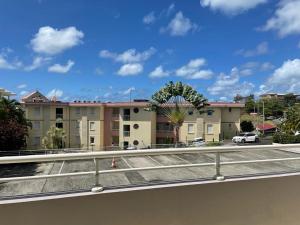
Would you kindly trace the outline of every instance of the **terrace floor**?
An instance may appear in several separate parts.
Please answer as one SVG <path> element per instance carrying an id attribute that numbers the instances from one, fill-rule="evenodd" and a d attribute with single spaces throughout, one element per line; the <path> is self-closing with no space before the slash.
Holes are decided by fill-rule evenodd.
<path id="1" fill-rule="evenodd" d="M 195 180 L 206 180 L 213 179 L 215 172 L 215 166 L 202 166 L 202 167 L 171 169 L 158 170 L 134 172 L 123 172 L 112 174 L 104 174 L 100 175 L 100 182 L 103 187 L 108 188 L 112 188 L 173 182 L 181 182 Z M 45 194 L 63 192 L 85 191 L 90 189 L 94 186 L 95 178 L 93 175 L 57 178 L 51 178 L 38 180 L 6 182 L 0 184 L 0 198 L 19 196 L 31 194 Z M 62 167 L 63 162 L 44 163 L 32 164 L 0 165 L 0 177 L 25 176 L 64 173 L 87 171 L 94 171 L 95 167 L 94 160 L 87 161 L 79 160 L 80 161 L 66 161 Z M 215 161 L 215 153 L 203 153 L 189 154 L 185 154 L 167 155 L 135 157 L 126 157 L 116 158 L 117 169 L 128 168 L 150 167 L 170 165 L 176 165 L 196 163 L 206 163 Z M 252 176 L 300 171 L 300 160 L 293 160 L 295 161 L 254 163 L 239 165 L 222 165 L 221 172 L 225 177 L 243 176 Z M 259 149 L 237 152 L 221 153 L 221 162 L 254 160 L 296 157 L 300 157 L 300 151 L 295 150 L 291 151 L 276 149 L 278 150 L 263 150 Z M 100 170 L 112 170 L 111 165 L 112 159 L 101 159 L 99 162 Z"/>

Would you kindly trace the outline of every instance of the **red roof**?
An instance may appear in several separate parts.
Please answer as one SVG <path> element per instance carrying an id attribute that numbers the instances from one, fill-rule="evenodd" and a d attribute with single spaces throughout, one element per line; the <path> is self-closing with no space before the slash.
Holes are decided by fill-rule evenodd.
<path id="1" fill-rule="evenodd" d="M 276 128 L 276 126 L 271 124 L 265 123 L 263 124 L 259 124 L 255 127 L 259 130 L 268 130 Z"/>

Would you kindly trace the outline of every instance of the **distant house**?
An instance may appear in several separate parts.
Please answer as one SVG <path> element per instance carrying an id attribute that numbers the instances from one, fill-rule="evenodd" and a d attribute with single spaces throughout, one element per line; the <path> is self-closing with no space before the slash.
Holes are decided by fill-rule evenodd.
<path id="1" fill-rule="evenodd" d="M 256 126 L 256 130 L 262 133 L 269 134 L 267 133 L 272 133 L 276 132 L 277 128 L 276 125 L 271 124 L 267 123 L 263 123 L 265 124 L 259 124 Z"/>
<path id="2" fill-rule="evenodd" d="M 8 98 L 8 100 L 11 96 L 15 96 L 16 94 L 3 88 L 0 88 L 0 99 L 1 97 Z"/>
<path id="3" fill-rule="evenodd" d="M 271 93 L 267 93 L 260 95 L 260 98 L 263 99 L 276 99 L 282 101 L 284 100 L 284 98 L 287 94 Z M 300 101 L 300 94 L 296 94 L 290 93 L 295 96 L 297 100 L 299 99 Z"/>

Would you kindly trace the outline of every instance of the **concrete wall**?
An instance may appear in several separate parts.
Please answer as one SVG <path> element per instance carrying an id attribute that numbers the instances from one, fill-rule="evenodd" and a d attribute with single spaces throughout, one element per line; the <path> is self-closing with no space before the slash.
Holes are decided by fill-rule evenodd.
<path id="1" fill-rule="evenodd" d="M 267 178 L 254 180 L 233 181 L 218 183 L 196 184 L 141 190 L 127 191 L 92 195 L 26 202 L 0 205 L 1 224 L 6 225 L 55 225 L 80 225 L 84 224 L 95 225 L 103 224 L 108 225 L 198 225 L 202 224 L 207 225 L 299 225 L 300 217 L 299 211 L 300 193 L 300 175 L 292 176 Z"/>

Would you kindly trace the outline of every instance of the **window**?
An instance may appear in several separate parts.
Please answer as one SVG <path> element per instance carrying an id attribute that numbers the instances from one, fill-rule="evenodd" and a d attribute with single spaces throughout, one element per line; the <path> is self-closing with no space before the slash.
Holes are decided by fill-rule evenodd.
<path id="1" fill-rule="evenodd" d="M 135 145 L 135 146 L 139 144 L 139 141 L 135 140 L 133 141 L 133 145 Z"/>
<path id="2" fill-rule="evenodd" d="M 194 133 L 194 124 L 188 124 L 188 131 L 189 135 L 190 133 Z"/>
<path id="3" fill-rule="evenodd" d="M 80 121 L 76 121 L 75 124 L 75 128 L 78 129 L 80 128 Z"/>
<path id="4" fill-rule="evenodd" d="M 90 130 L 93 131 L 95 130 L 95 122 L 90 122 Z"/>
<path id="5" fill-rule="evenodd" d="M 133 127 L 134 129 L 138 129 L 139 127 L 139 125 L 138 124 L 134 124 Z"/>
<path id="6" fill-rule="evenodd" d="M 188 115 L 193 115 L 194 112 L 191 110 L 189 110 L 188 113 Z"/>
<path id="7" fill-rule="evenodd" d="M 90 114 L 94 115 L 95 113 L 95 108 L 90 108 Z"/>
<path id="8" fill-rule="evenodd" d="M 75 110 L 75 112 L 78 116 L 81 112 L 81 110 L 78 106 Z"/>
<path id="9" fill-rule="evenodd" d="M 113 121 L 112 124 L 112 130 L 119 130 L 119 122 L 117 121 Z"/>
<path id="10" fill-rule="evenodd" d="M 134 113 L 138 113 L 139 111 L 139 109 L 137 108 L 135 108 L 133 109 Z"/>
<path id="11" fill-rule="evenodd" d="M 130 136 L 130 125 L 123 125 L 123 135 L 126 137 Z"/>
<path id="12" fill-rule="evenodd" d="M 129 121 L 130 119 L 130 109 L 124 109 L 123 112 L 123 118 L 125 121 Z"/>
<path id="13" fill-rule="evenodd" d="M 59 122 L 60 123 L 56 123 L 56 128 L 59 128 L 63 129 L 63 123 Z"/>
<path id="14" fill-rule="evenodd" d="M 232 108 L 230 106 L 228 109 L 229 112 L 232 112 Z"/>
<path id="15" fill-rule="evenodd" d="M 208 110 L 207 113 L 208 116 L 212 116 L 213 114 L 213 110 Z"/>
<path id="16" fill-rule="evenodd" d="M 33 129 L 38 130 L 40 129 L 40 121 L 34 121 L 33 124 Z"/>
<path id="17" fill-rule="evenodd" d="M 112 117 L 117 118 L 115 117 L 119 117 L 119 108 L 113 108 L 112 111 Z"/>
<path id="18" fill-rule="evenodd" d="M 34 145 L 40 145 L 40 137 L 34 137 L 33 142 Z"/>
<path id="19" fill-rule="evenodd" d="M 81 139 L 79 135 L 78 135 L 76 136 L 75 137 L 75 141 L 77 145 L 81 145 Z"/>
<path id="20" fill-rule="evenodd" d="M 211 124 L 207 124 L 207 134 L 213 134 L 213 125 Z"/>
<path id="21" fill-rule="evenodd" d="M 56 119 L 63 119 L 63 108 L 56 108 Z"/>
<path id="22" fill-rule="evenodd" d="M 92 136 L 90 138 L 90 145 L 94 145 L 95 143 L 95 138 L 96 137 Z"/>
<path id="23" fill-rule="evenodd" d="M 229 125 L 229 128 L 233 127 L 232 126 L 230 122 L 228 125 Z"/>
<path id="24" fill-rule="evenodd" d="M 39 117 L 40 115 L 40 107 L 34 107 L 34 116 Z"/>

